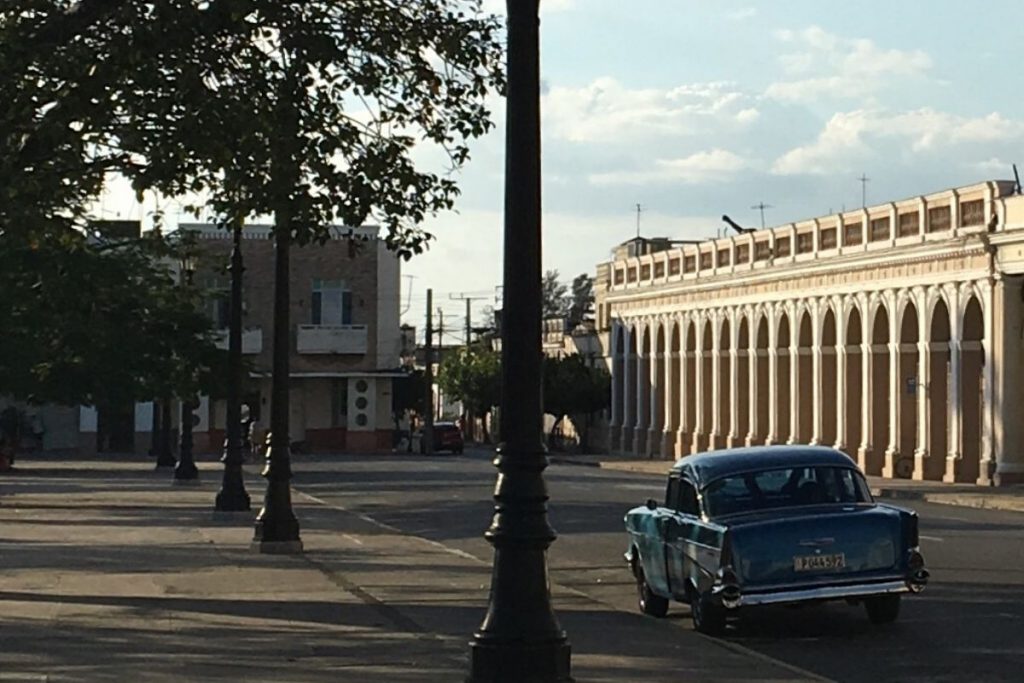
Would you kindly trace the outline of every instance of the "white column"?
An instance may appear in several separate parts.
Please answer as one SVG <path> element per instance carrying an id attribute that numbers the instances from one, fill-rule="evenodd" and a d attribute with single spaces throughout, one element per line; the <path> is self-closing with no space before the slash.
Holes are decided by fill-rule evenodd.
<path id="1" fill-rule="evenodd" d="M 848 334 L 844 303 L 840 298 L 835 303 L 836 347 L 835 345 L 836 360 L 835 364 L 836 380 L 836 439 L 834 447 L 840 450 L 845 450 L 847 446 L 847 380 L 848 364 L 846 347 Z"/>
<path id="2" fill-rule="evenodd" d="M 726 442 L 729 447 L 736 445 L 738 437 L 739 410 L 738 363 L 739 359 L 738 340 L 737 311 L 733 309 L 728 312 L 730 320 L 730 334 L 729 353 L 730 359 L 729 413 L 728 423 L 729 427 Z"/>
<path id="3" fill-rule="evenodd" d="M 861 369 L 861 442 L 858 449 L 858 465 L 865 471 L 867 467 L 867 458 L 873 447 L 873 395 L 874 389 L 873 366 L 873 345 L 871 341 L 871 328 L 870 323 L 864 323 L 869 319 L 866 314 L 862 318 Z M 861 310 L 868 311 L 867 306 Z"/>
<path id="4" fill-rule="evenodd" d="M 748 329 L 748 432 L 745 438 L 746 446 L 754 445 L 759 432 L 758 415 L 758 378 L 759 360 L 757 354 L 757 336 L 759 323 L 753 311 L 748 311 L 747 318 L 749 322 Z M 753 260 L 754 245 L 751 245 L 751 259 Z"/>
<path id="5" fill-rule="evenodd" d="M 994 352 L 994 284 L 987 280 L 978 284 L 982 294 L 984 322 L 983 360 L 982 449 L 978 483 L 986 485 L 991 482 L 991 475 L 995 470 L 997 463 L 994 423 Z"/>
<path id="6" fill-rule="evenodd" d="M 693 427 L 687 423 L 688 400 L 688 377 L 687 364 L 688 360 L 687 345 L 688 321 L 684 318 L 679 321 L 680 326 L 679 379 L 680 391 L 679 400 L 679 425 L 677 433 L 677 440 L 680 444 L 686 433 Z"/>
<path id="7" fill-rule="evenodd" d="M 704 423 L 704 402 L 705 384 L 703 374 L 703 356 L 704 352 L 701 347 L 701 326 L 697 325 L 697 345 L 694 354 L 695 360 L 694 364 L 695 372 L 694 384 L 695 416 L 695 423 L 692 431 L 691 452 L 698 452 L 700 448 L 700 439 L 703 435 L 702 430 Z"/>
<path id="8" fill-rule="evenodd" d="M 801 397 L 800 392 L 799 367 L 800 363 L 799 348 L 799 329 L 800 321 L 797 320 L 795 327 L 792 322 L 794 316 L 790 316 L 790 344 L 789 348 L 790 360 L 790 418 L 789 433 L 785 443 L 791 444 L 795 443 L 799 436 L 798 429 Z"/>
<path id="9" fill-rule="evenodd" d="M 609 425 L 609 433 L 612 434 L 617 429 L 621 427 L 623 406 L 621 404 L 622 396 L 621 385 L 623 381 L 624 368 L 616 369 L 622 349 L 619 348 L 619 323 L 613 321 L 610 332 L 611 336 L 610 349 L 612 361 L 611 366 L 613 374 L 611 385 L 611 419 Z"/>
<path id="10" fill-rule="evenodd" d="M 713 317 L 712 342 L 712 400 L 711 404 L 712 420 L 710 436 L 711 448 L 717 447 L 719 439 L 722 435 L 722 419 L 720 407 L 721 377 L 721 339 L 720 320 L 717 315 Z"/>
<path id="11" fill-rule="evenodd" d="M 662 408 L 658 403 L 658 394 L 661 387 L 661 377 L 658 372 L 658 363 L 663 360 L 665 354 L 655 351 L 657 334 L 652 332 L 651 339 L 652 348 L 648 368 L 648 373 L 650 386 L 649 393 L 648 435 L 646 440 L 645 449 L 648 455 L 660 451 L 660 431 L 657 427 L 657 419 Z"/>
<path id="12" fill-rule="evenodd" d="M 812 301 L 811 315 L 812 331 L 812 346 L 811 350 L 812 358 L 812 429 L 811 444 L 821 444 L 822 436 L 823 373 L 822 364 L 822 333 L 819 313 L 822 308 L 817 301 Z"/>
<path id="13" fill-rule="evenodd" d="M 636 361 L 632 350 L 634 332 L 627 326 L 624 331 L 623 339 L 624 347 L 623 351 L 622 382 L 623 386 L 622 421 L 620 440 L 620 450 L 627 453 L 631 448 L 632 426 L 635 419 L 635 372 L 631 372 L 630 363 Z"/>
<path id="14" fill-rule="evenodd" d="M 896 305 L 890 307 L 889 324 L 890 328 L 889 333 L 889 425 L 888 444 L 886 450 L 886 462 L 883 476 L 891 478 L 895 476 L 895 459 L 899 452 L 900 414 L 900 389 L 899 385 L 900 369 L 900 357 L 901 327 Z"/>
<path id="15" fill-rule="evenodd" d="M 673 443 L 674 443 L 675 433 L 672 428 L 673 415 L 678 415 L 678 406 L 674 403 L 673 377 L 672 373 L 673 361 L 677 361 L 680 355 L 678 352 L 672 351 L 672 340 L 666 335 L 666 350 L 664 355 L 663 392 L 664 399 L 662 425 L 662 456 L 674 452 Z M 666 329 L 671 330 L 671 324 Z"/>
<path id="16" fill-rule="evenodd" d="M 922 480 L 926 478 L 925 466 L 928 455 L 928 444 L 930 416 L 928 397 L 931 390 L 931 356 L 930 329 L 922 329 L 918 344 L 917 393 L 916 398 L 917 422 L 916 447 L 914 453 L 915 461 L 913 479 Z"/>
<path id="17" fill-rule="evenodd" d="M 950 378 L 948 390 L 947 417 L 948 430 L 947 439 L 948 449 L 944 480 L 951 483 L 956 481 L 956 469 L 962 456 L 961 435 L 962 377 L 962 342 L 963 319 L 960 314 L 959 295 L 958 288 L 954 285 L 946 289 L 949 307 L 950 341 L 949 346 L 950 368 Z"/>
<path id="18" fill-rule="evenodd" d="M 645 364 L 648 358 L 645 354 L 641 343 L 646 333 L 638 331 L 638 340 L 636 358 L 636 417 L 633 428 L 633 439 L 632 450 L 634 454 L 640 455 L 641 446 L 644 439 L 647 426 L 647 417 L 644 407 L 644 395 L 645 375 L 648 371 Z"/>
<path id="19" fill-rule="evenodd" d="M 780 442 L 779 434 L 778 393 L 778 382 L 777 373 L 778 369 L 777 326 L 777 317 L 772 310 L 769 314 L 769 339 L 767 352 L 769 388 L 767 397 L 768 403 L 768 430 L 765 441 L 769 445 Z"/>

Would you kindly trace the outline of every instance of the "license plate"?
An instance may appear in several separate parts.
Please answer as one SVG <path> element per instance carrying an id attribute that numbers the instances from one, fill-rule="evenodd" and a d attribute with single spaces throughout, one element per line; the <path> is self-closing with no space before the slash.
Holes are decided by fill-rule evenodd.
<path id="1" fill-rule="evenodd" d="M 845 568 L 845 556 L 842 552 L 835 554 L 830 554 L 803 556 L 794 556 L 793 561 L 795 571 L 834 570 Z"/>

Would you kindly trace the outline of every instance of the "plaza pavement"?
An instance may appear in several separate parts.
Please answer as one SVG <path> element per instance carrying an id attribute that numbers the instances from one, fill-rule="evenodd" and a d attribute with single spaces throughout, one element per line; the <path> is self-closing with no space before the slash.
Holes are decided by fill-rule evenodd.
<path id="1" fill-rule="evenodd" d="M 200 462 L 202 485 L 195 487 L 172 486 L 169 471 L 155 471 L 146 457 L 84 461 L 46 457 L 20 460 L 17 472 L 0 476 L 0 681 L 150 683 L 177 681 L 423 682 L 463 681 L 467 668 L 468 640 L 485 611 L 490 566 L 469 554 L 398 530 L 295 490 L 294 502 L 306 550 L 299 556 L 264 555 L 251 551 L 252 514 L 216 521 L 210 511 L 220 478 L 219 462 Z M 573 645 L 573 671 L 579 682 L 797 681 L 824 680 L 731 643 L 706 638 L 685 627 L 616 610 L 572 588 L 552 586 L 556 609 Z M 257 510 L 262 484 L 249 464 L 247 485 Z"/>

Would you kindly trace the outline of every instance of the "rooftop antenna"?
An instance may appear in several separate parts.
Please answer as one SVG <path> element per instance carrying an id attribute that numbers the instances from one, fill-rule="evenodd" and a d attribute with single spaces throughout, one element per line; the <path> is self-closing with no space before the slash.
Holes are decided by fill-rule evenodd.
<path id="1" fill-rule="evenodd" d="M 756 209 L 760 210 L 761 226 L 762 231 L 765 227 L 765 210 L 767 209 L 774 208 L 770 205 L 766 205 L 763 201 L 758 204 L 751 207 L 751 209 Z"/>
<path id="2" fill-rule="evenodd" d="M 867 174 L 862 173 L 862 176 L 858 178 L 862 185 L 862 208 L 866 208 L 866 186 L 870 179 L 865 175 Z"/>
<path id="3" fill-rule="evenodd" d="M 640 221 L 641 215 L 643 208 L 640 203 L 635 204 L 636 212 L 636 238 L 640 240 Z"/>
<path id="4" fill-rule="evenodd" d="M 1013 170 L 1015 178 L 1016 186 L 1016 193 L 1021 195 L 1022 191 L 1020 177 L 1018 173 L 1017 165 L 1013 163 Z"/>

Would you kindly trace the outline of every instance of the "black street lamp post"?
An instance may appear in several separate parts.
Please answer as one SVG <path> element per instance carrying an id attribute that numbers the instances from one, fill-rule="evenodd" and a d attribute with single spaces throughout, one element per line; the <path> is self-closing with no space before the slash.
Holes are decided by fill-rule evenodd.
<path id="1" fill-rule="evenodd" d="M 539 0 L 507 0 L 508 24 L 508 70 L 504 232 L 504 300 L 502 330 L 501 444 L 495 461 L 499 472 L 495 494 L 495 515 L 485 536 L 495 549 L 488 611 L 471 644 L 470 683 L 550 683 L 571 681 L 570 646 L 551 606 L 546 552 L 556 535 L 547 518 L 547 490 L 542 474 L 548 463 L 542 437 L 541 350 L 541 210 L 539 38 Z"/>
<path id="2" fill-rule="evenodd" d="M 174 471 L 174 483 L 178 484 L 187 483 L 198 483 L 198 472 L 193 455 L 193 441 L 192 434 L 194 409 L 198 405 L 194 397 L 190 395 L 181 403 L 181 413 L 179 455 L 179 459 Z M 185 286 L 191 286 L 193 275 L 195 271 L 195 256 L 189 251 L 182 256 L 181 264 Z"/>
<path id="3" fill-rule="evenodd" d="M 242 219 L 236 219 L 233 228 L 233 247 L 230 260 L 231 288 L 230 300 L 228 376 L 227 387 L 226 436 L 221 460 L 224 465 L 222 486 L 216 497 L 215 512 L 240 512 L 250 510 L 250 498 L 245 489 L 242 475 L 243 449 L 241 427 L 241 407 L 240 403 L 242 362 L 242 276 L 244 270 L 241 251 Z"/>
<path id="4" fill-rule="evenodd" d="M 171 402 L 170 398 L 166 398 L 159 401 L 160 420 L 159 431 L 159 435 L 156 441 L 157 455 L 156 468 L 176 467 L 177 462 L 172 452 L 171 445 Z"/>

